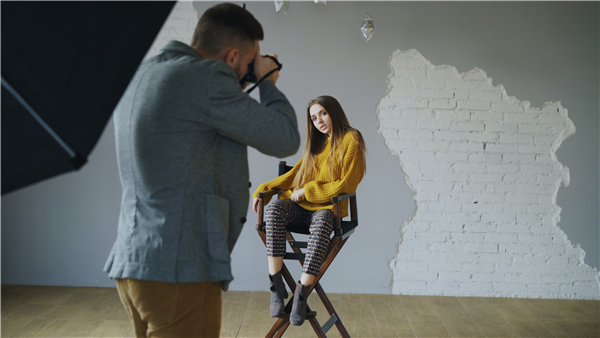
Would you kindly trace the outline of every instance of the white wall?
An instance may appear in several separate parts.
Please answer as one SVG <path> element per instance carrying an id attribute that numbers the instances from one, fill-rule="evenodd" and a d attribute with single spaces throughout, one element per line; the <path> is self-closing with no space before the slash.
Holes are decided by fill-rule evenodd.
<path id="1" fill-rule="evenodd" d="M 247 2 L 247 7 L 263 25 L 266 34 L 260 49 L 265 53 L 277 53 L 284 65 L 278 85 L 296 109 L 302 136 L 305 126 L 304 112 L 308 101 L 318 95 L 330 94 L 340 101 L 353 125 L 362 131 L 368 146 L 368 172 L 358 190 L 360 226 L 338 257 L 323 281 L 325 291 L 391 293 L 392 273 L 387 263 L 396 255 L 401 225 L 413 215 L 415 204 L 396 157 L 389 151 L 377 129 L 376 106 L 387 90 L 388 58 L 394 50 L 415 48 L 434 64 L 449 64 L 464 72 L 479 66 L 497 83 L 509 88 L 509 94 L 530 101 L 533 107 L 541 107 L 544 102 L 561 100 L 577 130 L 557 151 L 557 159 L 570 169 L 571 184 L 558 190 L 557 203 L 562 209 L 559 225 L 574 245 L 578 242 L 586 253 L 585 262 L 594 267 L 598 267 L 598 208 L 598 28 L 597 3 L 364 2 L 329 2 L 325 5 L 311 2 L 292 2 L 287 15 L 275 13 L 273 1 L 263 2 Z M 109 124 L 90 161 L 80 172 L 64 175 L 2 197 L 2 283 L 62 285 L 114 285 L 101 270 L 115 238 L 121 191 L 116 162 L 113 126 Z M 247 223 L 233 253 L 234 290 L 267 290 L 267 270 L 263 246 L 254 229 L 256 215 L 249 213 Z M 251 148 L 249 152 L 251 177 L 254 187 L 276 175 L 277 159 L 264 156 Z M 360 36 L 360 22 L 368 10 L 375 21 L 375 36 L 366 44 Z M 214 3 L 200 2 L 192 5 L 201 14 Z M 295 164 L 300 153 L 286 159 Z"/>
<path id="2" fill-rule="evenodd" d="M 417 207 L 414 215 L 401 228 L 402 237 L 395 258 L 389 262 L 393 273 L 392 293 L 417 294 L 537 297 L 550 298 L 599 298 L 599 271 L 583 263 L 584 252 L 578 245 L 574 246 L 557 224 L 560 219 L 560 208 L 555 201 L 560 185 L 569 186 L 569 170 L 558 161 L 555 153 L 565 139 L 575 133 L 575 127 L 560 102 L 548 102 L 537 108 L 508 94 L 503 85 L 495 85 L 482 69 L 475 68 L 460 75 L 454 67 L 442 65 L 435 66 L 415 49 L 393 52 L 389 60 L 388 92 L 378 104 L 379 131 L 388 147 L 398 158 L 409 187 L 416 192 L 413 197 Z"/>

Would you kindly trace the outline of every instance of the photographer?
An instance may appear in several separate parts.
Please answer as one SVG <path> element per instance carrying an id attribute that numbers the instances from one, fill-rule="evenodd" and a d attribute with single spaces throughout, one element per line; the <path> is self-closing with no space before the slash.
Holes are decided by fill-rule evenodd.
<path id="1" fill-rule="evenodd" d="M 142 63 L 114 112 L 117 154 L 123 193 L 117 238 L 104 269 L 116 282 L 120 297 L 133 323 L 136 337 L 219 337 L 221 316 L 221 289 L 226 291 L 232 279 L 230 254 L 242 229 L 249 200 L 247 146 L 251 146 L 266 154 L 281 157 L 292 155 L 297 151 L 300 141 L 295 112 L 286 98 L 275 86 L 281 67 L 270 57 L 261 57 L 258 41 L 263 39 L 263 31 L 259 22 L 246 10 L 236 5 L 226 3 L 211 7 L 200 18 L 190 46 L 174 40 L 170 42 L 155 56 Z M 242 91 L 240 80 L 247 74 L 250 63 L 258 80 L 269 74 L 260 84 L 260 104 Z"/>

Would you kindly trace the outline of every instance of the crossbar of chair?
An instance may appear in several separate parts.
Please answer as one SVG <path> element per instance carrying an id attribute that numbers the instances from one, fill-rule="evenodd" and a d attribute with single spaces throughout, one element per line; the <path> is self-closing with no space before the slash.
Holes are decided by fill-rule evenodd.
<path id="1" fill-rule="evenodd" d="M 304 261 L 305 259 L 305 254 L 303 253 L 285 253 L 284 258 L 285 259 L 291 260 L 295 260 Z"/>
<path id="2" fill-rule="evenodd" d="M 338 319 L 337 315 L 332 315 L 328 321 L 322 326 L 322 329 L 324 333 L 327 333 L 332 326 L 338 321 Z"/>
<path id="3" fill-rule="evenodd" d="M 295 248 L 306 248 L 308 247 L 308 243 L 307 242 L 291 241 L 293 242 L 289 242 L 290 246 L 290 247 Z"/>

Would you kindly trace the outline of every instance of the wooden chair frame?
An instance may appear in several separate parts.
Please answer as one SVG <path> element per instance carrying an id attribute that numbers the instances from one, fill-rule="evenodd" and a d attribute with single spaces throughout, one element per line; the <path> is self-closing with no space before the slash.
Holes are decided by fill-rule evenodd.
<path id="1" fill-rule="evenodd" d="M 334 234 L 330 242 L 324 262 L 309 291 L 309 295 L 315 289 L 330 317 L 322 327 L 316 317 L 316 313 L 307 306 L 307 318 L 318 338 L 325 338 L 328 331 L 334 324 L 343 338 L 349 338 L 350 336 L 319 282 L 328 268 L 358 224 L 356 198 L 356 192 L 331 198 L 334 216 Z M 278 338 L 282 336 L 290 325 L 289 316 L 293 302 L 293 296 L 288 301 L 283 315 L 278 317 L 265 337 L 270 338 Z M 259 211 L 256 229 L 266 247 L 266 237 L 264 217 L 264 198 L 279 194 L 283 191 L 277 190 L 257 193 Z M 290 231 L 286 231 L 286 238 L 292 249 L 293 253 L 286 253 L 283 259 L 296 259 L 303 266 L 305 254 L 299 248 L 306 248 L 306 243 L 296 241 Z M 351 221 L 342 221 L 339 211 L 339 202 L 349 199 Z M 284 262 L 282 269 L 282 274 L 293 295 L 296 287 L 296 282 L 289 272 Z M 280 175 L 285 171 L 281 168 L 288 168 L 285 161 L 280 161 Z"/>

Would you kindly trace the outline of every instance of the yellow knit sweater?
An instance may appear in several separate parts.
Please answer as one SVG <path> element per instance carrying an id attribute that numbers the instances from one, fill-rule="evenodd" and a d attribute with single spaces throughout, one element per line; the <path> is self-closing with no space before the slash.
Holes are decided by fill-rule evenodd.
<path id="1" fill-rule="evenodd" d="M 329 180 L 329 169 L 327 163 L 330 151 L 330 138 L 328 138 L 327 144 L 324 150 L 316 156 L 315 163 L 317 170 L 316 179 L 304 185 L 304 199 L 297 204 L 306 210 L 315 211 L 325 209 L 333 210 L 333 206 L 330 200 L 333 197 L 355 192 L 365 172 L 365 160 L 358 148 L 356 136 L 351 132 L 347 132 L 344 136 L 340 150 L 344 153 L 341 174 L 334 181 Z M 285 199 L 289 199 L 293 192 L 293 182 L 302 162 L 302 158 L 289 172 L 259 186 L 252 196 L 256 197 L 259 192 L 278 189 L 283 191 L 279 198 Z M 348 216 L 348 200 L 345 200 L 339 203 L 341 218 Z M 271 197 L 265 199 L 264 204 L 266 205 Z"/>

